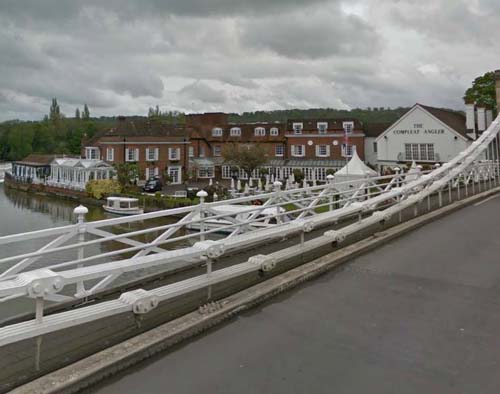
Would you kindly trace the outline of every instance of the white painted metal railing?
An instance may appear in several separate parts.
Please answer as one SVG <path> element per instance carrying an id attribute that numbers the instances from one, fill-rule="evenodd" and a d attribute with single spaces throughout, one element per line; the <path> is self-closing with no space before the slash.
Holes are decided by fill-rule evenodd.
<path id="1" fill-rule="evenodd" d="M 0 345 L 10 343 L 126 311 L 146 313 L 168 298 L 210 286 L 253 271 L 271 271 L 277 263 L 307 249 L 342 241 L 347 237 L 413 207 L 416 216 L 422 202 L 426 201 L 429 210 L 432 196 L 442 207 L 447 196 L 448 202 L 498 186 L 500 169 L 498 136 L 500 125 L 498 117 L 478 139 L 451 161 L 427 173 L 415 174 L 400 174 L 340 183 L 331 182 L 325 185 L 292 190 L 281 190 L 281 185 L 276 183 L 274 192 L 211 203 L 205 203 L 203 192 L 198 206 L 94 222 L 84 222 L 85 207 L 77 208 L 78 224 L 22 234 L 0 237 L 0 245 L 39 239 L 51 239 L 45 246 L 37 250 L 0 259 L 0 301 L 6 302 L 15 298 L 28 297 L 37 300 L 37 319 L 0 328 Z M 43 317 L 43 300 L 59 301 L 79 299 L 93 295 L 110 285 L 123 274 L 160 266 L 163 272 L 198 265 L 205 261 L 208 273 L 147 292 L 142 290 L 125 293 L 117 300 Z M 266 256 L 261 255 L 253 256 L 246 262 L 212 272 L 212 260 L 245 248 L 283 238 L 293 234 L 302 234 L 301 244 Z M 182 215 L 177 222 L 119 234 L 114 233 L 109 229 L 117 225 Z M 232 204 L 244 205 L 258 200 L 263 204 L 257 207 L 248 206 L 248 214 L 244 218 L 218 212 L 217 206 Z M 90 247 L 111 242 L 118 242 L 126 246 L 118 250 L 90 255 L 86 255 Z M 224 229 L 228 233 L 222 238 L 209 239 L 222 228 L 213 229 L 207 226 L 207 220 L 225 219 Z M 341 227 L 321 233 L 320 227 L 331 225 L 348 218 L 357 218 Z M 42 268 L 32 270 L 33 264 L 48 256 L 54 256 L 54 260 Z M 305 244 L 303 234 L 318 229 L 317 237 Z M 155 232 L 156 238 L 149 243 L 134 238 Z M 257 226 L 271 219 L 277 224 L 263 228 Z M 116 261 L 108 260 L 125 253 L 135 254 Z M 186 232 L 186 228 L 195 225 L 200 227 L 200 232 Z M 60 258 L 61 253 L 74 253 L 74 258 Z M 174 244 L 183 246 L 168 250 L 163 247 Z M 262 214 L 269 208 L 277 210 L 272 214 Z M 69 288 L 77 290 L 71 293 L 64 290 Z"/>

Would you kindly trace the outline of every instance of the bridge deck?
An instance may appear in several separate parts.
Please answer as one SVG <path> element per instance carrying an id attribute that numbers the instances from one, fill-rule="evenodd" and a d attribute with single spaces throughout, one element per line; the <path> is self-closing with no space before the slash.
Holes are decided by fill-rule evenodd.
<path id="1" fill-rule="evenodd" d="M 162 393 L 166 391 L 178 393 L 302 393 L 306 392 L 323 393 L 411 393 L 434 392 L 455 394 L 468 392 L 497 393 L 500 385 L 498 339 L 500 328 L 500 266 L 498 259 L 500 224 L 500 198 L 495 198 L 458 212 L 429 225 L 354 261 L 339 272 L 332 273 L 235 320 L 225 326 L 147 364 L 131 370 L 95 389 L 98 394 L 133 392 Z"/>

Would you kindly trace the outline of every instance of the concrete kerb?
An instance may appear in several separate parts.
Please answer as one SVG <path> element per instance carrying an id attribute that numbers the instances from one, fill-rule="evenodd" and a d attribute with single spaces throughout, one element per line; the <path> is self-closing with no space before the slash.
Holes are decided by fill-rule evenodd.
<path id="1" fill-rule="evenodd" d="M 493 189 L 446 206 L 442 208 L 378 233 L 338 250 L 232 295 L 218 302 L 218 310 L 202 314 L 196 311 L 139 335 L 35 380 L 11 391 L 14 394 L 30 394 L 34 393 L 45 394 L 75 393 L 100 381 L 180 342 L 201 333 L 231 317 L 291 288 L 317 277 L 360 255 L 364 254 L 415 229 L 483 199 L 500 192 L 500 188 Z"/>

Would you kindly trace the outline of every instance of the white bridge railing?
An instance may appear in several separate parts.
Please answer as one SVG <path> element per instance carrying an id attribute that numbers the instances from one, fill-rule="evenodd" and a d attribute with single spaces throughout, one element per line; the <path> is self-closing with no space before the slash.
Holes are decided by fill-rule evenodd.
<path id="1" fill-rule="evenodd" d="M 200 192 L 200 205 L 127 217 L 85 223 L 86 208 L 80 206 L 74 209 L 79 221 L 73 225 L 0 237 L 0 245 L 23 244 L 27 249 L 24 253 L 0 257 L 0 302 L 10 302 L 19 298 L 32 298 L 36 305 L 36 319 L 0 328 L 0 346 L 127 311 L 142 314 L 154 309 L 160 302 L 255 271 L 270 271 L 280 262 L 307 249 L 342 241 L 347 237 L 413 207 L 415 217 L 423 201 L 427 200 L 427 209 L 431 209 L 431 197 L 440 206 L 499 185 L 500 161 L 498 134 L 500 130 L 498 117 L 487 130 L 463 152 L 449 162 L 429 172 L 397 173 L 393 175 L 335 183 L 331 180 L 325 185 L 283 191 L 279 182 L 275 183 L 274 192 L 211 203 L 204 202 L 206 194 Z M 124 274 L 147 275 L 149 269 L 159 270 L 163 273 L 206 263 L 207 273 L 149 291 L 140 289 L 122 294 L 118 299 L 43 317 L 45 301 L 57 302 L 83 300 L 111 286 Z M 266 255 L 251 256 L 246 262 L 217 270 L 212 270 L 213 260 L 243 249 L 281 239 L 291 235 L 300 235 L 301 242 L 297 246 Z M 176 223 L 155 224 L 140 230 L 123 231 L 124 224 L 174 218 Z M 243 206 L 245 212 L 225 213 L 220 207 L 229 204 Z M 43 240 L 46 245 L 36 250 L 29 250 L 30 242 Z M 304 243 L 304 234 L 315 230 L 313 242 Z M 336 229 L 324 231 L 319 229 L 336 224 Z M 153 241 L 145 242 L 144 236 L 154 235 Z M 101 249 L 101 245 L 113 245 L 113 247 Z M 249 205 L 257 201 L 263 205 Z"/>

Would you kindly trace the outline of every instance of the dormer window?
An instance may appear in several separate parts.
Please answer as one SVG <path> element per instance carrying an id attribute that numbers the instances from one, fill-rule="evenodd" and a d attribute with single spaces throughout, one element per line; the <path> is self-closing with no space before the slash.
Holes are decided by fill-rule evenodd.
<path id="1" fill-rule="evenodd" d="M 318 122 L 317 125 L 318 133 L 321 134 L 326 134 L 327 132 L 328 127 L 328 123 L 326 122 Z"/>
<path id="2" fill-rule="evenodd" d="M 241 128 L 237 127 L 234 127 L 230 129 L 230 136 L 237 137 L 241 136 Z"/>
<path id="3" fill-rule="evenodd" d="M 270 135 L 273 136 L 278 136 L 279 134 L 279 129 L 276 127 L 274 127 L 270 129 Z"/>
<path id="4" fill-rule="evenodd" d="M 292 127 L 293 127 L 294 134 L 302 134 L 303 127 L 303 123 L 293 123 Z"/>
<path id="5" fill-rule="evenodd" d="M 266 129 L 263 127 L 257 127 L 256 129 L 255 127 L 254 133 L 255 131 L 255 136 L 265 136 L 266 134 Z"/>
<path id="6" fill-rule="evenodd" d="M 222 128 L 213 128 L 212 131 L 212 136 L 217 137 L 219 137 L 223 135 L 223 131 Z"/>
<path id="7" fill-rule="evenodd" d="M 343 128 L 346 134 L 351 134 L 353 132 L 354 128 L 354 122 L 350 121 L 346 121 L 344 122 L 343 123 Z"/>

